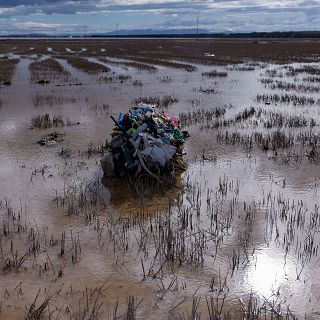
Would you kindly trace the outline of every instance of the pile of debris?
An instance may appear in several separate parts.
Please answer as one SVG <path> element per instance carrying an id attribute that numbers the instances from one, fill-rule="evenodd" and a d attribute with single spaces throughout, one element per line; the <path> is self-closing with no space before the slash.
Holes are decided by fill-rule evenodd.
<path id="1" fill-rule="evenodd" d="M 108 147 L 108 152 L 106 152 L 101 160 L 101 165 L 105 176 L 114 176 L 122 177 L 130 175 L 135 177 L 143 173 L 148 174 L 160 181 L 161 174 L 165 172 L 172 172 L 177 166 L 181 168 L 182 146 L 189 135 L 187 131 L 181 131 L 178 120 L 176 118 L 168 116 L 155 105 L 141 103 L 133 107 L 125 114 L 120 113 L 117 121 L 111 117 L 115 123 L 115 127 L 112 133 L 112 139 Z"/>
<path id="2" fill-rule="evenodd" d="M 54 145 L 59 142 L 63 142 L 64 141 L 62 137 L 65 134 L 63 134 L 56 132 L 51 132 L 53 133 L 49 133 L 42 137 L 37 143 L 42 146 L 50 146 Z"/>

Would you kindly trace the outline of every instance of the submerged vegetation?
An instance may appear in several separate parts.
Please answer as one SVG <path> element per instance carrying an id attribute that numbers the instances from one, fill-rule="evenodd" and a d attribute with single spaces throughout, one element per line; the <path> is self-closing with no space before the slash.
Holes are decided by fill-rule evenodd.
<path id="1" fill-rule="evenodd" d="M 60 58 L 65 58 L 68 63 L 75 68 L 87 73 L 92 74 L 96 74 L 104 72 L 106 73 L 110 71 L 110 68 L 105 65 L 95 62 L 89 61 L 88 59 L 80 57 L 70 56 L 63 56 Z"/>
<path id="2" fill-rule="evenodd" d="M 302 106 L 307 105 L 319 105 L 320 103 L 320 99 L 315 98 L 308 96 L 301 96 L 293 94 L 257 94 L 256 99 L 257 102 L 272 103 L 276 103 L 291 104 L 294 106 L 298 105 Z"/>
<path id="3" fill-rule="evenodd" d="M 31 119 L 32 127 L 41 128 L 61 127 L 64 126 L 64 122 L 62 116 L 54 116 L 51 118 L 49 114 L 44 114 L 46 115 L 38 115 L 34 117 Z"/>
<path id="4" fill-rule="evenodd" d="M 261 83 L 263 83 L 269 88 L 273 90 L 295 91 L 297 92 L 306 93 L 316 93 L 320 92 L 320 86 L 316 86 L 301 84 L 296 85 L 298 84 L 288 82 L 280 81 L 274 81 L 271 79 L 267 79 L 269 80 L 262 79 Z"/>
<path id="5" fill-rule="evenodd" d="M 1 68 L 0 77 L 0 84 L 6 85 L 10 85 L 11 83 L 14 72 L 17 65 L 20 61 L 20 59 L 11 59 L 6 57 L 2 57 L 1 59 L 0 57 L 0 70 Z"/>
<path id="6" fill-rule="evenodd" d="M 155 96 L 156 97 L 141 97 L 137 98 L 134 100 L 134 104 L 144 103 L 149 104 L 153 104 L 158 106 L 161 108 L 166 108 L 170 105 L 174 103 L 178 102 L 177 98 L 170 96 L 159 97 Z"/>
<path id="7" fill-rule="evenodd" d="M 76 103 L 77 99 L 76 97 L 70 96 L 59 96 L 52 94 L 43 94 L 45 95 L 40 94 L 36 94 L 32 99 L 33 101 L 33 105 L 36 107 L 48 106 L 61 105 L 71 103 Z"/>
<path id="8" fill-rule="evenodd" d="M 213 71 L 204 72 L 203 71 L 202 76 L 209 77 L 209 78 L 222 77 L 227 77 L 228 75 L 228 73 L 223 71 L 211 70 Z"/>
<path id="9" fill-rule="evenodd" d="M 68 82 L 70 81 L 71 74 L 56 60 L 52 58 L 47 58 L 47 59 L 35 61 L 29 65 L 29 69 L 31 73 L 31 81 L 35 83 L 44 84 L 50 83 L 51 81 Z"/>
<path id="10" fill-rule="evenodd" d="M 194 65 L 171 61 L 167 59 L 160 59 L 155 57 L 145 56 L 125 56 L 124 58 L 131 60 L 137 61 L 137 62 L 146 64 L 163 66 L 171 68 L 179 69 L 183 69 L 187 72 L 193 72 L 197 70 L 197 69 Z"/>
<path id="11" fill-rule="evenodd" d="M 7 320 L 13 314 L 26 319 L 86 320 L 125 319 L 295 320 L 317 318 L 319 312 L 317 296 L 319 281 L 309 273 L 319 273 L 320 210 L 318 205 L 320 152 L 318 98 L 319 68 L 314 60 L 315 42 L 299 42 L 293 47 L 290 41 L 272 44 L 249 41 L 238 42 L 179 40 L 97 40 L 77 41 L 70 39 L 65 41 L 11 42 L 11 51 L 25 54 L 19 67 L 19 86 L 30 79 L 25 92 L 16 92 L 14 85 L 0 88 L 1 175 L 0 222 L 0 275 L 3 281 L 0 290 L 0 316 Z M 145 174 L 124 179 L 102 177 L 99 161 L 108 147 L 106 139 L 115 125 L 110 118 L 137 103 L 157 104 L 165 113 L 179 115 L 179 129 L 188 130 L 190 136 L 172 173 L 164 175 L 162 183 Z M 15 59 L 1 77 L 10 81 L 19 60 Z M 76 74 L 82 86 L 67 86 Z M 68 118 L 81 119 L 81 126 L 74 125 Z M 288 64 L 292 58 L 303 63 Z M 163 139 L 160 129 L 155 139 Z M 74 68 L 96 76 L 89 77 Z M 1 58 L 1 64 L 13 59 Z"/>
<path id="12" fill-rule="evenodd" d="M 101 58 L 98 60 L 104 63 L 113 65 L 126 67 L 129 68 L 133 68 L 142 71 L 156 72 L 158 69 L 154 66 L 150 64 L 143 63 L 135 61 L 124 61 L 126 60 L 120 61 L 113 60 L 106 58 Z"/>

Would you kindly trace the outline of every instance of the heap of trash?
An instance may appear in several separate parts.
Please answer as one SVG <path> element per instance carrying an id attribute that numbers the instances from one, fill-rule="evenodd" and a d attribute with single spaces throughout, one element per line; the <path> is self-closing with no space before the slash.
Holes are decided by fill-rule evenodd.
<path id="1" fill-rule="evenodd" d="M 54 133 L 49 133 L 42 137 L 37 143 L 42 146 L 50 146 L 54 145 L 59 142 L 63 142 L 64 141 L 62 137 L 63 135 L 63 134 L 56 132 L 52 132 Z"/>
<path id="2" fill-rule="evenodd" d="M 111 117 L 115 124 L 115 126 L 111 134 L 112 138 L 110 143 L 108 143 L 107 151 L 101 160 L 101 165 L 105 176 L 115 176 L 119 177 L 130 176 L 137 176 L 141 174 L 147 174 L 159 180 L 159 179 L 164 172 L 172 172 L 181 163 L 182 151 L 182 146 L 189 135 L 187 131 L 182 131 L 179 126 L 179 121 L 174 117 L 169 116 L 161 110 L 155 105 L 141 103 L 129 109 L 127 113 L 120 113 L 117 120 Z"/>

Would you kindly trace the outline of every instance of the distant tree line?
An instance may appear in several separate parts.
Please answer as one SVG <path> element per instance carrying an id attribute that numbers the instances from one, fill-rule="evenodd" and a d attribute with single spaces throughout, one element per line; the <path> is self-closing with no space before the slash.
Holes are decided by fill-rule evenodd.
<path id="1" fill-rule="evenodd" d="M 291 31 L 287 32 L 262 32 L 242 33 L 238 33 L 225 35 L 223 36 L 225 37 L 234 38 L 232 37 L 239 38 L 320 38 L 320 31 Z M 223 37 L 220 33 L 218 37 Z"/>
<path id="2" fill-rule="evenodd" d="M 144 37 L 167 38 L 225 38 L 280 38 L 287 39 L 320 38 L 320 31 L 290 31 L 288 32 L 262 32 L 240 33 L 199 33 L 198 35 L 193 33 L 191 34 L 188 33 L 184 34 L 159 34 L 137 35 L 118 35 L 119 38 L 124 37 L 124 38 L 131 37 L 138 37 L 144 38 Z M 114 35 L 91 35 L 91 37 L 117 37 Z"/>
<path id="3" fill-rule="evenodd" d="M 288 39 L 303 39 L 310 38 L 314 39 L 319 38 L 320 40 L 320 31 L 298 31 L 276 32 L 262 32 L 240 33 L 201 33 L 197 34 L 193 33 L 186 33 L 178 34 L 162 33 L 164 34 L 157 33 L 153 34 L 149 32 L 148 34 L 129 34 L 129 30 L 127 35 L 121 34 L 117 35 L 112 33 L 106 34 L 95 34 L 87 35 L 87 38 L 224 38 L 256 38 L 269 39 L 273 38 Z M 10 37 L 21 38 L 37 38 L 46 37 L 44 38 L 52 37 L 52 35 L 44 34 L 14 34 L 10 35 L 0 35 L 0 38 L 6 38 Z M 61 38 L 66 38 L 70 37 L 70 35 L 56 35 Z M 72 35 L 73 38 L 82 37 L 84 35 Z"/>

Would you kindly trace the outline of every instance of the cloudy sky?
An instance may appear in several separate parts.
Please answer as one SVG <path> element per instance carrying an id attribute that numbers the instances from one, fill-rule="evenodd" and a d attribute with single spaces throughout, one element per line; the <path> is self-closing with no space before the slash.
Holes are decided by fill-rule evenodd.
<path id="1" fill-rule="evenodd" d="M 214 32 L 278 31 L 299 30 L 320 30 L 320 0 L 205 0 L 201 1 L 187 0 L 130 0 L 126 1 L 120 0 L 115 1 L 111 0 L 0 0 L 0 34 L 41 32 L 52 33 L 83 33 L 86 25 L 87 33 L 109 32 L 116 30 L 116 23 L 120 29 L 178 29 L 195 28 L 197 16 L 199 20 L 199 28 Z"/>

